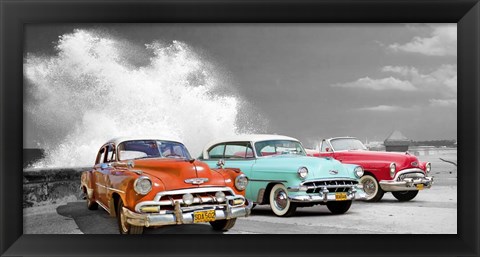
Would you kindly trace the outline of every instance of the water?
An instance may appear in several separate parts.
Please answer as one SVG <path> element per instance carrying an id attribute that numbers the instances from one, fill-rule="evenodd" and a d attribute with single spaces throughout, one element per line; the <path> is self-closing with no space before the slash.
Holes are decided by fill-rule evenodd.
<path id="1" fill-rule="evenodd" d="M 24 108 L 27 118 L 32 119 L 37 129 L 38 147 L 45 149 L 46 157 L 32 166 L 37 167 L 67 167 L 92 165 L 99 147 L 106 141 L 112 138 L 122 136 L 165 138 L 176 139 L 184 142 L 193 156 L 198 156 L 206 143 L 216 138 L 245 132 L 249 133 L 262 132 L 262 125 L 253 126 L 249 124 L 247 130 L 239 124 L 239 120 L 245 120 L 245 101 L 233 94 L 219 93 L 227 91 L 222 74 L 218 74 L 213 66 L 196 53 L 185 43 L 176 41 L 166 44 L 155 42 L 141 46 L 91 30 L 76 30 L 72 33 L 60 36 L 56 45 L 57 55 L 47 56 L 27 52 L 24 63 L 25 84 L 27 95 Z M 138 58 L 143 56 L 148 58 L 139 62 Z"/>

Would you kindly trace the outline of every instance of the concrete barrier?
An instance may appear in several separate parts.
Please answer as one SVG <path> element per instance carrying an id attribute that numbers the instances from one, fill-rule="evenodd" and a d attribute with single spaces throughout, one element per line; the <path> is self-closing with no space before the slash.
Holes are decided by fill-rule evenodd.
<path id="1" fill-rule="evenodd" d="M 24 169 L 23 174 L 23 208 L 43 205 L 54 204 L 61 201 L 75 201 L 83 198 L 83 194 L 80 189 L 80 180 L 82 172 L 91 169 L 91 167 L 77 167 L 75 168 L 56 168 L 34 169 Z"/>

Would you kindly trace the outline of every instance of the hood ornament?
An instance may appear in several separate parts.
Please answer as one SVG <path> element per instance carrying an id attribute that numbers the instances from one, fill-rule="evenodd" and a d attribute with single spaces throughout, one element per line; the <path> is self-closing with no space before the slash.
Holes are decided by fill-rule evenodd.
<path id="1" fill-rule="evenodd" d="M 329 173 L 333 175 L 337 175 L 338 173 L 338 171 L 334 170 L 330 170 Z"/>
<path id="2" fill-rule="evenodd" d="M 184 180 L 185 183 L 191 183 L 189 184 L 199 185 L 209 181 L 209 179 L 207 178 L 192 178 Z"/>

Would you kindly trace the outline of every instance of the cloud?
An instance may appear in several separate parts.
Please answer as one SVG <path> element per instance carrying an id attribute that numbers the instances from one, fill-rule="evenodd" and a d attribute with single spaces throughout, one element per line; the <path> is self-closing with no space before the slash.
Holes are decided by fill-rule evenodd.
<path id="1" fill-rule="evenodd" d="M 391 44 L 387 48 L 395 52 L 401 52 L 418 53 L 431 56 L 457 56 L 457 29 L 456 24 L 453 25 L 444 25 L 433 27 L 433 31 L 429 37 L 414 37 L 411 41 L 404 44 L 397 43 Z"/>
<path id="2" fill-rule="evenodd" d="M 386 66 L 381 69 L 382 72 L 390 72 L 399 74 L 403 76 L 408 76 L 414 74 L 418 74 L 418 70 L 416 68 L 403 66 Z"/>
<path id="3" fill-rule="evenodd" d="M 382 68 L 382 72 L 388 72 L 396 74 L 402 77 L 416 88 L 422 91 L 432 91 L 439 92 L 446 97 L 452 98 L 457 96 L 457 65 L 442 65 L 437 69 L 429 73 L 424 74 L 420 73 L 417 69 L 413 67 L 401 66 L 386 66 Z"/>
<path id="4" fill-rule="evenodd" d="M 430 106 L 435 107 L 456 107 L 457 105 L 457 99 L 430 99 L 429 102 L 430 102 Z"/>
<path id="5" fill-rule="evenodd" d="M 356 88 L 360 88 L 376 90 L 393 90 L 410 91 L 414 91 L 417 89 L 408 81 L 400 80 L 396 78 L 392 77 L 383 78 L 379 79 L 372 79 L 368 77 L 364 77 L 352 82 L 343 83 L 339 83 L 331 85 L 333 87 Z"/>
<path id="6" fill-rule="evenodd" d="M 404 108 L 399 106 L 385 105 L 377 105 L 379 106 L 368 107 L 360 108 L 357 110 L 366 111 L 374 111 L 385 112 L 389 112 L 396 111 L 404 109 Z"/>

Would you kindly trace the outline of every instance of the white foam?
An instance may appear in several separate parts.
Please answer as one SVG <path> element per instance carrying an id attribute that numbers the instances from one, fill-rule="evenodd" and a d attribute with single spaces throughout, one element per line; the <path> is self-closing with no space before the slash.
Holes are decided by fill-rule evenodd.
<path id="1" fill-rule="evenodd" d="M 72 33 L 61 36 L 56 46 L 58 53 L 54 56 L 27 54 L 24 65 L 24 75 L 27 80 L 27 92 L 31 96 L 25 104 L 27 116 L 33 119 L 38 128 L 41 139 L 40 147 L 46 149 L 46 157 L 33 166 L 40 167 L 63 167 L 92 165 L 99 147 L 107 140 L 119 136 L 152 137 L 162 137 L 177 138 L 185 143 L 194 157 L 198 156 L 205 143 L 217 137 L 222 137 L 236 134 L 238 129 L 237 120 L 243 101 L 237 96 L 216 93 L 216 89 L 221 85 L 222 81 L 212 66 L 194 52 L 187 44 L 176 41 L 166 46 L 156 41 L 141 48 L 130 43 L 89 30 L 76 30 Z M 135 56 L 131 51 L 143 51 L 136 56 L 149 55 L 150 59 L 141 66 L 129 63 L 127 56 Z M 260 128 L 251 128 L 256 131 Z"/>

